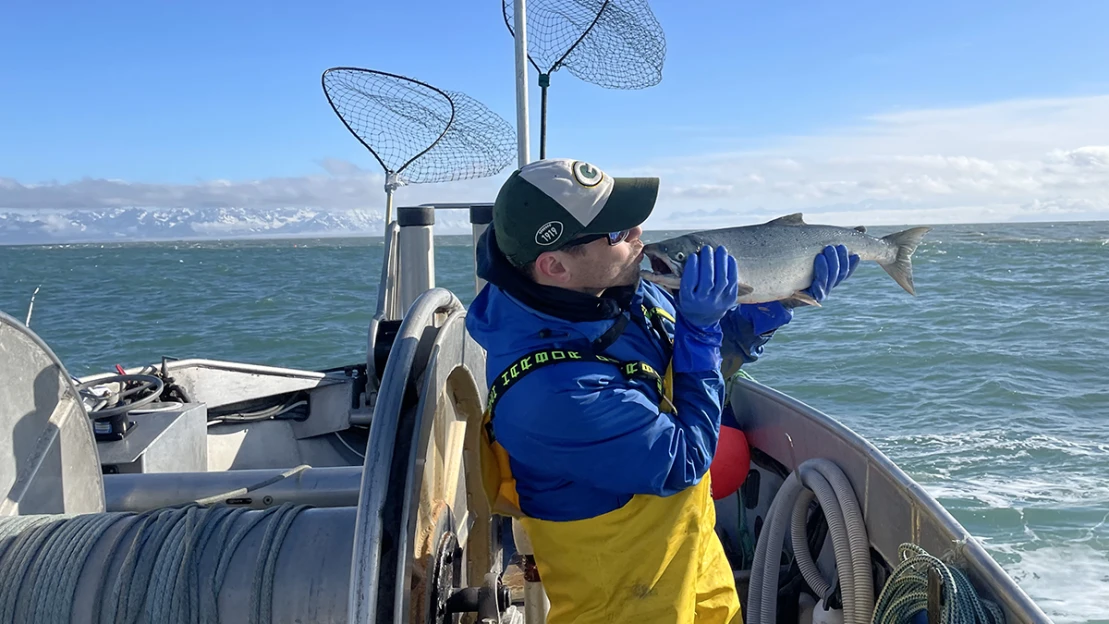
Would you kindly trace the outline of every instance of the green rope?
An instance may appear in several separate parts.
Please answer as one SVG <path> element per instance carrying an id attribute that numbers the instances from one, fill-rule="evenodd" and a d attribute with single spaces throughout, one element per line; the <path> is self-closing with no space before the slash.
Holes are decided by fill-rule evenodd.
<path id="1" fill-rule="evenodd" d="M 739 513 L 739 533 L 738 538 L 740 550 L 740 569 L 745 570 L 749 570 L 753 562 L 756 546 L 752 533 L 748 525 L 744 492 L 741 488 L 740 493 L 737 497 Z"/>
<path id="2" fill-rule="evenodd" d="M 750 569 L 754 559 L 756 544 L 747 523 L 744 491 L 742 487 L 738 496 L 739 520 L 739 533 L 738 537 L 740 552 L 740 569 Z M 740 368 L 731 376 L 729 383 L 739 379 L 745 379 L 758 383 L 749 373 Z"/>
<path id="3" fill-rule="evenodd" d="M 23 622 L 67 623 L 71 620 L 77 588 L 92 551 L 107 538 L 111 540 L 99 573 L 93 604 L 92 622 L 195 624 L 218 621 L 218 597 L 232 559 L 239 545 L 251 530 L 264 524 L 251 593 L 251 623 L 272 620 L 272 602 L 277 559 L 292 522 L 308 506 L 286 504 L 258 512 L 224 506 L 210 507 L 194 504 L 145 512 L 75 515 L 46 515 L 0 518 L 0 624 Z M 203 564 L 203 554 L 210 550 L 216 554 Z"/>
<path id="4" fill-rule="evenodd" d="M 901 561 L 888 580 L 880 595 L 875 608 L 873 624 L 898 624 L 911 622 L 914 615 L 926 609 L 928 604 L 928 576 L 930 570 L 936 570 L 941 581 L 941 606 L 940 621 L 946 624 L 1003 624 L 1005 620 L 1003 612 L 995 603 L 979 597 L 964 572 L 943 562 L 915 544 L 906 543 L 899 545 L 898 554 Z"/>

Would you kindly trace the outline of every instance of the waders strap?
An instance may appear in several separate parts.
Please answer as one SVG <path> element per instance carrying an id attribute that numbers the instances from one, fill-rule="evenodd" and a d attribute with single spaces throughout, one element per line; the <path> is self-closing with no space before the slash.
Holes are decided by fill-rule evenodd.
<path id="1" fill-rule="evenodd" d="M 661 374 L 646 362 L 638 361 L 621 361 L 617 359 L 584 351 L 565 349 L 544 349 L 527 354 L 508 367 L 496 378 L 489 391 L 486 411 L 490 414 L 485 427 L 489 440 L 495 441 L 492 424 L 493 410 L 501 396 L 527 374 L 540 368 L 564 362 L 594 362 L 617 366 L 623 375 L 629 379 L 637 379 L 654 384 L 663 403 L 668 403 L 671 410 L 676 411 L 667 392 L 668 387 Z"/>

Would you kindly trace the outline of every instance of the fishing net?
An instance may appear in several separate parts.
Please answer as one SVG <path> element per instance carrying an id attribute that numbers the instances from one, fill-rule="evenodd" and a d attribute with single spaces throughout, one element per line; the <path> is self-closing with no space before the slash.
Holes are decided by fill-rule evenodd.
<path id="1" fill-rule="evenodd" d="M 463 93 L 440 89 L 414 79 L 375 70 L 345 67 L 327 69 L 322 76 L 323 89 L 332 108 L 347 128 L 373 155 L 385 171 L 387 200 L 386 224 L 391 218 L 392 191 L 401 185 L 413 183 L 435 183 L 490 176 L 499 172 L 512 161 L 515 147 L 515 131 L 509 123 L 477 101 Z"/>
<path id="2" fill-rule="evenodd" d="M 563 67 L 580 79 L 606 88 L 619 89 L 642 89 L 658 84 L 661 80 L 666 51 L 666 44 L 663 31 L 646 0 L 528 0 L 525 16 L 528 58 L 539 73 L 539 84 L 542 95 L 540 157 L 545 158 L 547 91 L 551 74 Z M 514 35 L 514 0 L 502 0 L 502 11 L 508 30 Z"/>
<path id="3" fill-rule="evenodd" d="M 660 83 L 666 50 L 665 33 L 645 0 L 529 0 L 526 13 L 529 60 L 540 74 L 549 74 L 563 67 L 582 80 L 607 88 L 620 89 L 641 89 Z M 513 34 L 513 0 L 501 0 L 506 25 Z"/>

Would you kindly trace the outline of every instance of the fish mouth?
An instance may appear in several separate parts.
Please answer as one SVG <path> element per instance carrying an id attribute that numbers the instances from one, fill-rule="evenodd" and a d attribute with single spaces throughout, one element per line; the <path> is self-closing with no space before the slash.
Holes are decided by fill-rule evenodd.
<path id="1" fill-rule="evenodd" d="M 643 254 L 650 264 L 650 270 L 640 270 L 641 277 L 664 287 L 672 289 L 679 288 L 681 271 L 679 266 L 674 265 L 668 256 L 653 249 L 648 245 L 643 248 Z"/>
<path id="2" fill-rule="evenodd" d="M 661 275 L 678 275 L 679 273 L 673 269 L 666 259 L 655 255 L 648 254 L 644 254 L 647 258 L 654 273 Z"/>
<path id="3" fill-rule="evenodd" d="M 652 248 L 651 245 L 645 245 L 642 251 L 643 256 L 649 261 L 652 272 L 659 275 L 671 275 L 680 276 L 680 267 L 673 265 L 671 260 L 667 255 Z"/>

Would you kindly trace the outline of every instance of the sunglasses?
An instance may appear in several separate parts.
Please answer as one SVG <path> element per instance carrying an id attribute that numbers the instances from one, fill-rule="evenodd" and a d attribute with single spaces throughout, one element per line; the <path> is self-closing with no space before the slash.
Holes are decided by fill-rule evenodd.
<path id="1" fill-rule="evenodd" d="M 631 230 L 621 230 L 623 231 L 587 235 L 579 238 L 573 239 L 562 248 L 584 245 L 603 238 L 607 238 L 609 246 L 614 246 L 625 240 Z"/>

